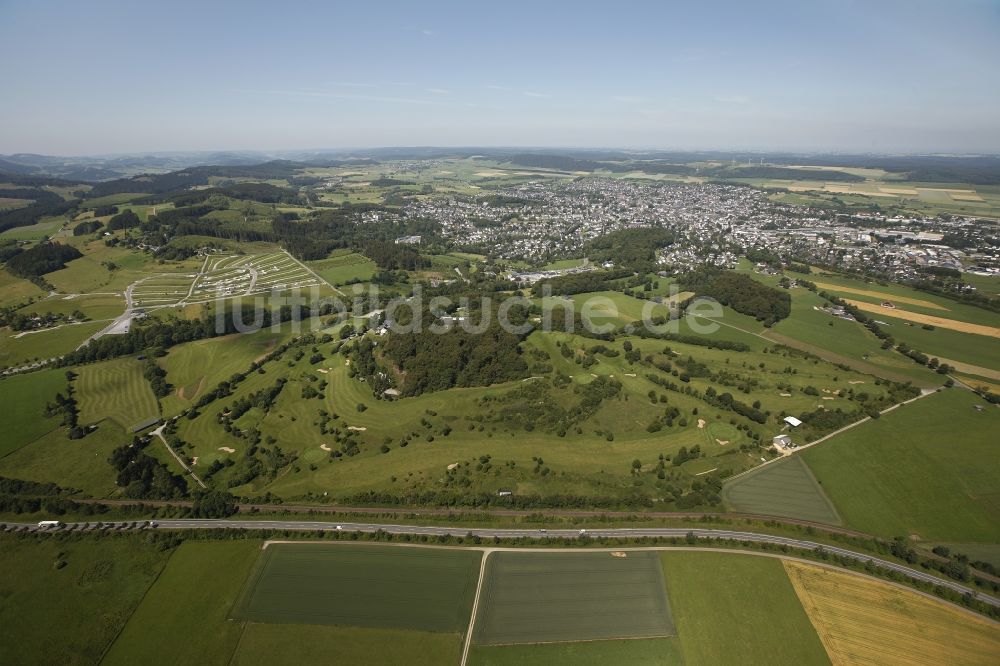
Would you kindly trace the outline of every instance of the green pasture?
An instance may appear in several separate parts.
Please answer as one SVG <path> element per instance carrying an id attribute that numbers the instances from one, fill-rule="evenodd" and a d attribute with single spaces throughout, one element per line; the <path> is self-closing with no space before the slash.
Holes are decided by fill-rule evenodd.
<path id="1" fill-rule="evenodd" d="M 18 333 L 13 333 L 8 329 L 0 330 L 0 366 L 16 367 L 38 360 L 50 359 L 75 350 L 93 334 L 107 326 L 107 322 L 90 321 L 85 323 L 60 326 L 38 331 Z"/>
<path id="2" fill-rule="evenodd" d="M 3 438 L 0 442 L 0 458 L 34 441 L 46 433 L 60 427 L 59 419 L 48 419 L 42 414 L 47 404 L 53 402 L 57 392 L 66 395 L 67 383 L 65 372 L 61 370 L 48 369 L 26 374 L 0 379 L 0 402 L 6 410 L 6 415 Z"/>
<path id="3" fill-rule="evenodd" d="M 175 550 L 153 587 L 148 591 L 101 663 L 130 665 L 138 663 L 179 664 L 195 663 L 218 664 L 227 663 L 237 646 L 242 632 L 241 624 L 227 621 L 227 615 L 260 551 L 260 542 L 252 540 L 228 541 L 188 541 Z"/>
<path id="4" fill-rule="evenodd" d="M 65 541 L 53 539 L 21 539 L 10 536 L 0 536 L 0 567 L 4 572 L 0 586 L 0 624 L 5 640 L 0 641 L 0 663 L 24 665 L 71 664 L 87 665 L 99 663 L 103 653 L 125 623 L 163 567 L 168 554 L 155 545 L 122 535 L 96 537 Z"/>
<path id="5" fill-rule="evenodd" d="M 785 572 L 780 559 L 716 552 L 665 552 L 660 555 L 685 664 L 692 666 L 727 664 L 830 664 L 829 659 Z"/>
<path id="6" fill-rule="evenodd" d="M 31 299 L 35 299 L 44 296 L 44 291 L 36 285 L 28 280 L 14 276 L 5 269 L 0 269 L 0 307 L 7 307 L 24 303 Z"/>
<path id="7" fill-rule="evenodd" d="M 944 390 L 850 430 L 802 454 L 848 526 L 880 536 L 912 535 L 928 541 L 1000 543 L 1000 456 L 996 456 L 996 434 L 1000 425 L 998 410 L 966 390 Z M 974 408 L 977 404 L 984 407 L 982 413 Z"/>
<path id="8" fill-rule="evenodd" d="M 26 314 L 31 313 L 49 313 L 69 315 L 76 311 L 82 312 L 88 319 L 97 321 L 114 319 L 123 313 L 125 309 L 124 297 L 116 294 L 103 294 L 84 294 L 76 296 L 57 295 L 38 300 L 20 309 L 19 312 Z"/>
<path id="9" fill-rule="evenodd" d="M 68 221 L 65 215 L 58 216 L 44 217 L 35 224 L 21 227 L 16 227 L 0 232 L 0 238 L 20 240 L 39 240 L 56 235 Z"/>
<path id="10" fill-rule="evenodd" d="M 65 488 L 79 489 L 86 497 L 109 497 L 117 491 L 113 469 L 107 462 L 113 450 L 131 441 L 133 435 L 119 427 L 115 422 L 107 420 L 102 422 L 96 430 L 77 440 L 68 440 L 66 428 L 56 428 L 12 452 L 0 459 L 0 476 L 42 482 L 53 482 Z"/>
<path id="11" fill-rule="evenodd" d="M 356 253 L 340 254 L 322 260 L 306 262 L 309 267 L 329 283 L 336 286 L 345 284 L 351 281 L 369 281 L 378 269 L 374 262 L 363 255 Z"/>

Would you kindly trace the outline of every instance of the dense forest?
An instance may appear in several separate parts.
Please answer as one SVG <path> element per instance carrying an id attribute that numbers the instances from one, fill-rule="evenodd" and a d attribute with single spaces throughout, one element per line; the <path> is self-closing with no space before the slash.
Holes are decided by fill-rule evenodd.
<path id="1" fill-rule="evenodd" d="M 93 233 L 105 225 L 99 220 L 86 220 L 73 227 L 73 236 L 85 236 Z"/>
<path id="2" fill-rule="evenodd" d="M 702 296 L 709 296 L 741 313 L 751 315 L 768 327 L 791 314 L 791 297 L 787 291 L 770 287 L 753 280 L 750 276 L 735 272 L 706 268 L 679 276 L 679 282 L 683 288 Z"/>
<path id="3" fill-rule="evenodd" d="M 57 243 L 43 243 L 16 254 L 7 260 L 6 266 L 11 273 L 18 276 L 28 278 L 37 277 L 64 268 L 67 262 L 83 256 L 81 252 L 74 247 Z"/>
<path id="4" fill-rule="evenodd" d="M 425 327 L 421 332 L 395 333 L 386 338 L 383 349 L 384 353 L 402 372 L 401 394 L 409 396 L 456 387 L 483 386 L 527 377 L 528 367 L 519 348 L 521 337 L 502 329 L 493 315 L 490 326 L 482 333 L 472 333 L 456 328 L 444 333 L 433 333 Z"/>
<path id="5" fill-rule="evenodd" d="M 596 263 L 611 261 L 617 267 L 640 273 L 647 273 L 656 270 L 656 250 L 672 244 L 676 240 L 673 231 L 658 227 L 616 230 L 591 240 L 584 248 L 587 257 Z"/>
<path id="6" fill-rule="evenodd" d="M 97 183 L 88 194 L 88 198 L 93 198 L 122 193 L 136 193 L 159 194 L 186 189 L 191 187 L 209 185 L 209 177 L 230 178 L 252 178 L 266 180 L 277 180 L 291 178 L 301 169 L 309 167 L 340 166 L 355 164 L 371 164 L 372 160 L 327 160 L 319 162 L 296 162 L 285 160 L 276 160 L 254 165 L 210 166 L 200 166 L 158 175 L 143 175 Z"/>

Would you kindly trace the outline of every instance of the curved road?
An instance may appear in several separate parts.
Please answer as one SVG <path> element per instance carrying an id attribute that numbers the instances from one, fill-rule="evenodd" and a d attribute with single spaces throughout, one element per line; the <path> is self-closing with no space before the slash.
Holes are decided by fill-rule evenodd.
<path id="1" fill-rule="evenodd" d="M 373 533 L 382 531 L 387 533 L 434 536 L 477 536 L 481 538 L 515 538 L 524 537 L 557 539 L 586 537 L 601 538 L 683 538 L 690 533 L 699 538 L 708 539 L 722 539 L 779 545 L 812 551 L 821 550 L 863 563 L 871 562 L 879 567 L 897 572 L 915 580 L 942 586 L 962 594 L 970 594 L 979 600 L 996 607 L 1000 607 L 1000 599 L 968 588 L 956 582 L 886 560 L 838 547 L 804 540 L 745 531 L 695 528 L 651 528 L 567 529 L 512 529 L 440 526 L 312 521 L 181 519 L 156 520 L 159 529 L 235 529 L 258 530 L 335 531 Z M 4 527 L 38 529 L 35 524 L 15 523 L 0 523 Z M 85 523 L 68 523 L 67 528 L 80 529 Z M 118 527 L 129 526 L 130 522 L 103 523 Z"/>

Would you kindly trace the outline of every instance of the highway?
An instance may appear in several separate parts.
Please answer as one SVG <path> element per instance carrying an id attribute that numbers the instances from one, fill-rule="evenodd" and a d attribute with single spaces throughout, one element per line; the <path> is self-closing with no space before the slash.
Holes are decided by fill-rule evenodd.
<path id="1" fill-rule="evenodd" d="M 942 586 L 962 594 L 971 594 L 981 601 L 1000 608 L 1000 600 L 962 585 L 957 582 L 937 577 L 923 571 L 882 559 L 835 546 L 787 537 L 744 531 L 696 528 L 662 528 L 552 529 L 515 529 L 444 526 L 316 521 L 278 520 L 164 519 L 155 521 L 156 529 L 225 529 L 315 531 L 335 531 L 373 533 L 380 531 L 393 534 L 437 536 L 474 536 L 486 539 L 500 538 L 513 539 L 525 537 L 555 539 L 590 537 L 595 538 L 685 538 L 689 533 L 701 539 L 718 539 L 771 544 L 806 550 L 821 550 L 863 563 L 870 561 L 877 566 L 900 573 L 912 579 Z M 125 529 L 132 525 L 143 525 L 146 521 L 102 523 L 112 529 Z M 38 530 L 37 524 L 17 523 L 0 523 L 5 528 Z M 94 524 L 82 523 L 67 523 L 63 530 L 96 529 Z"/>

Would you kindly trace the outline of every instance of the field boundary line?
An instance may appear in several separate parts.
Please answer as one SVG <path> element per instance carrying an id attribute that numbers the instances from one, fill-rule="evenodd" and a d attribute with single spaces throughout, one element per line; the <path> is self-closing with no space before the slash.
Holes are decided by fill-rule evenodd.
<path id="1" fill-rule="evenodd" d="M 762 469 L 768 465 L 796 455 L 809 448 L 822 443 L 848 430 L 873 420 L 871 417 L 867 416 L 857 421 L 849 424 L 814 441 L 799 447 L 790 453 L 769 460 L 759 465 L 724 480 L 726 484 Z M 880 412 L 879 415 L 884 415 L 912 402 L 937 393 L 937 390 L 930 390 L 915 397 L 890 406 Z"/>
<path id="2" fill-rule="evenodd" d="M 105 647 L 96 663 L 101 664 L 131 620 L 136 611 L 138 610 L 167 567 L 179 548 L 179 546 L 173 549 L 158 572 L 130 612 L 128 617 Z"/>
<path id="3" fill-rule="evenodd" d="M 477 612 L 485 576 L 485 572 L 488 559 L 494 550 L 490 548 L 484 548 L 482 556 L 476 592 L 473 602 L 470 619 L 465 638 L 460 666 L 466 666 L 469 652 L 471 647 L 472 636 L 474 629 Z"/>

